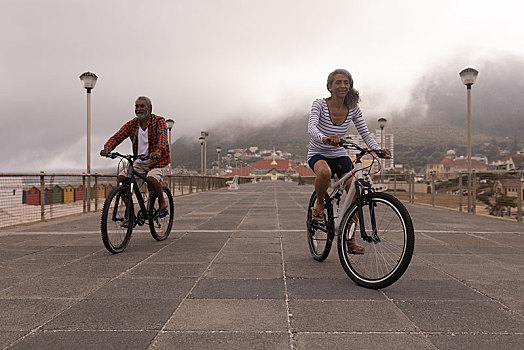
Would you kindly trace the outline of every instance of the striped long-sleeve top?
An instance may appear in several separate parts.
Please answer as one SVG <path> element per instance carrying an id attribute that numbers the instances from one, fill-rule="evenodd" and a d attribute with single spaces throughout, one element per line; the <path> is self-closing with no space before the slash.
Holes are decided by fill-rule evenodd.
<path id="1" fill-rule="evenodd" d="M 349 109 L 347 116 L 343 123 L 337 125 L 332 122 L 330 113 L 326 99 L 316 99 L 313 102 L 308 123 L 308 131 L 311 136 L 307 158 L 309 159 L 314 155 L 319 154 L 329 158 L 334 158 L 348 155 L 346 151 L 343 147 L 335 147 L 330 145 L 326 145 L 322 142 L 322 138 L 332 135 L 337 135 L 342 138 L 348 131 L 350 122 L 353 122 L 357 130 L 362 137 L 369 149 L 381 149 L 371 135 L 365 122 L 360 109 L 358 106 Z"/>

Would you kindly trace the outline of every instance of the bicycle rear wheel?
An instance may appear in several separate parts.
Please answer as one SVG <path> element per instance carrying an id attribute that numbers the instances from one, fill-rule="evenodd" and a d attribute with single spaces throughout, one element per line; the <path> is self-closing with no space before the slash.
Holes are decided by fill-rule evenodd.
<path id="1" fill-rule="evenodd" d="M 103 242 L 106 249 L 112 253 L 120 253 L 125 249 L 130 239 L 134 222 L 134 209 L 132 197 L 127 187 L 122 186 L 118 186 L 111 191 L 104 202 L 101 218 L 101 233 Z"/>
<path id="2" fill-rule="evenodd" d="M 172 195 L 169 189 L 163 186 L 163 191 L 167 206 L 167 213 L 164 217 L 160 218 L 160 210 L 158 202 L 158 198 L 154 192 L 151 192 L 151 196 L 149 204 L 149 221 L 150 231 L 154 239 L 158 241 L 165 240 L 169 235 L 172 228 L 174 217 L 175 210 L 174 207 L 174 203 Z"/>
<path id="3" fill-rule="evenodd" d="M 392 284 L 400 278 L 406 270 L 411 260 L 414 248 L 414 231 L 412 222 L 407 210 L 399 200 L 387 193 L 369 193 L 366 198 L 368 204 L 363 207 L 363 217 L 359 219 L 356 202 L 347 210 L 342 220 L 339 233 L 338 250 L 340 261 L 346 273 L 355 283 L 366 288 L 377 289 L 386 287 Z M 350 250 L 350 239 L 355 236 L 355 242 L 365 248 L 365 252 L 361 254 L 356 254 Z M 366 232 L 372 239 L 371 243 L 362 239 L 359 220 L 363 220 Z"/>
<path id="4" fill-rule="evenodd" d="M 324 223 L 319 223 L 312 220 L 312 208 L 316 206 L 317 196 L 316 192 L 313 192 L 310 199 L 308 209 L 306 225 L 307 227 L 307 235 L 310 252 L 313 258 L 318 261 L 324 261 L 329 255 L 334 235 L 331 223 L 333 221 L 329 214 L 327 209 L 324 210 Z M 329 198 L 326 194 L 325 201 Z"/>

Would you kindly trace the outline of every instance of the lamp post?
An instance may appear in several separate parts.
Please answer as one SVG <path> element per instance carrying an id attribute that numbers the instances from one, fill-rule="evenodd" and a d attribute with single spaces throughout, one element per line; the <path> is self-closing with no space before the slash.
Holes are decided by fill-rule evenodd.
<path id="1" fill-rule="evenodd" d="M 172 119 L 167 119 L 166 121 L 166 125 L 168 129 L 169 133 L 169 141 L 170 157 L 169 180 L 169 185 L 171 190 L 172 188 L 171 184 L 172 178 L 172 170 L 171 151 L 171 145 L 172 141 L 171 136 L 171 131 L 175 123 L 176 122 Z"/>
<path id="2" fill-rule="evenodd" d="M 89 213 L 90 209 L 91 190 L 90 188 L 91 156 L 91 90 L 95 87 L 96 83 L 98 77 L 93 73 L 89 72 L 85 72 L 79 77 L 83 86 L 86 90 L 87 94 L 87 170 L 86 168 L 87 176 L 87 210 Z"/>
<path id="3" fill-rule="evenodd" d="M 199 138 L 199 142 L 201 146 L 201 176 L 203 176 L 204 169 L 203 160 L 204 156 L 203 147 L 204 149 L 204 144 L 205 140 L 203 136 L 200 136 Z"/>
<path id="4" fill-rule="evenodd" d="M 219 146 L 217 146 L 216 151 L 217 151 L 218 159 L 217 158 L 218 164 L 218 169 L 220 173 L 221 157 L 221 147 Z"/>
<path id="5" fill-rule="evenodd" d="M 383 150 L 384 146 L 384 140 L 383 131 L 385 126 L 387 122 L 387 119 L 383 118 L 379 118 L 378 120 L 379 126 L 381 130 L 381 147 Z"/>
<path id="6" fill-rule="evenodd" d="M 209 135 L 210 134 L 206 131 L 201 131 L 201 138 L 203 138 L 203 160 L 204 166 L 203 175 L 207 175 L 207 138 Z"/>
<path id="7" fill-rule="evenodd" d="M 387 122 L 387 119 L 383 118 L 379 118 L 378 120 L 379 126 L 381 130 L 381 143 L 380 145 L 381 149 L 384 149 L 384 128 Z M 382 175 L 383 169 L 381 168 L 380 177 L 382 182 Z"/>
<path id="8" fill-rule="evenodd" d="M 466 85 L 467 91 L 467 146 L 468 158 L 467 162 L 468 166 L 468 213 L 472 212 L 472 181 L 471 158 L 471 86 L 475 83 L 478 73 L 478 71 L 472 68 L 467 68 L 462 70 L 459 74 L 464 85 Z"/>
<path id="9" fill-rule="evenodd" d="M 168 119 L 167 118 L 166 123 L 169 133 L 169 144 L 171 147 L 171 131 L 175 123 L 176 122 L 172 119 Z"/>

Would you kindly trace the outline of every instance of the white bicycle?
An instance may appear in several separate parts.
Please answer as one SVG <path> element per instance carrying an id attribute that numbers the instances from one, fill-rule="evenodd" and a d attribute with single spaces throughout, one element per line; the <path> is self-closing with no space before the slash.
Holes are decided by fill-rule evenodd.
<path id="1" fill-rule="evenodd" d="M 374 189 L 369 176 L 372 165 L 363 168 L 361 160 L 367 153 L 373 156 L 373 162 L 377 160 L 376 156 L 385 157 L 384 151 L 364 149 L 353 143 L 347 143 L 342 140 L 340 145 L 347 149 L 353 148 L 359 151 L 353 170 L 332 184 L 325 197 L 324 214 L 324 222 L 318 222 L 312 219 L 312 208 L 316 206 L 317 194 L 313 192 L 309 204 L 307 218 L 307 235 L 310 252 L 315 260 L 323 261 L 328 257 L 335 235 L 337 235 L 338 253 L 340 261 L 346 273 L 355 283 L 366 288 L 377 289 L 386 287 L 394 283 L 404 274 L 411 260 L 414 248 L 414 230 L 411 218 L 405 206 L 395 197 L 387 193 L 379 192 Z M 356 254 L 349 246 L 355 243 L 365 248 L 364 253 Z M 354 178 L 347 193 L 345 191 L 347 180 Z"/>

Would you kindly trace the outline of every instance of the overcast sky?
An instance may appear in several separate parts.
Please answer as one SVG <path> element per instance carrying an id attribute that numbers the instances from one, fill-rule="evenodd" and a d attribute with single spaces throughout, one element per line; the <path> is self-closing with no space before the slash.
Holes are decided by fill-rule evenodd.
<path id="1" fill-rule="evenodd" d="M 267 123 L 292 114 L 308 114 L 313 98 L 326 97 L 325 81 L 329 72 L 336 68 L 346 68 L 353 74 L 355 86 L 361 93 L 363 110 L 366 116 L 383 115 L 408 103 L 409 92 L 433 66 L 446 62 L 457 71 L 456 80 L 460 84 L 458 72 L 468 66 L 479 68 L 483 61 L 503 53 L 524 57 L 523 2 L 502 0 L 368 1 L 346 0 L 117 0 L 2 0 L 0 27 L 2 42 L 0 50 L 0 92 L 2 126 L 0 172 L 43 171 L 67 169 L 86 170 L 86 95 L 78 76 L 88 70 L 100 77 L 92 94 L 92 168 L 111 166 L 111 161 L 99 158 L 98 153 L 107 139 L 125 122 L 134 117 L 134 99 L 140 95 L 147 95 L 153 100 L 153 112 L 176 121 L 173 131 L 174 139 L 182 135 L 194 136 L 196 143 L 201 129 L 210 129 L 222 120 L 245 118 L 255 123 Z M 130 150 L 128 141 L 118 149 Z"/>

